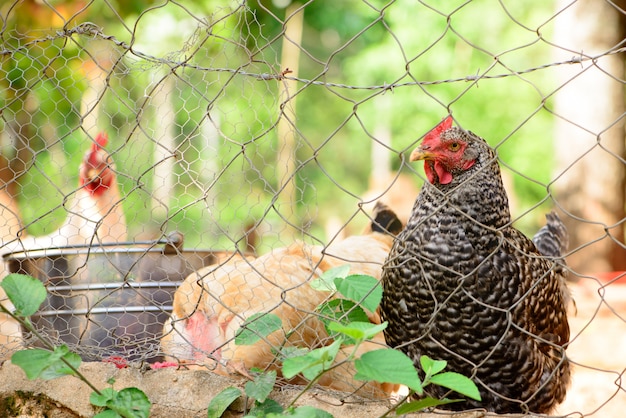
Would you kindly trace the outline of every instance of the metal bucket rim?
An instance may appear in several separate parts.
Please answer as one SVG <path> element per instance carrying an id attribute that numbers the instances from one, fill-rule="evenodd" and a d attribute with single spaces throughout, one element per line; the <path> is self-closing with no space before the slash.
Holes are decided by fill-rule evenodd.
<path id="1" fill-rule="evenodd" d="M 180 249 L 172 253 L 165 253 L 163 248 L 157 246 L 153 243 L 147 244 L 144 242 L 118 242 L 116 243 L 103 243 L 96 246 L 86 245 L 77 245 L 13 251 L 2 255 L 3 261 L 34 259 L 64 256 L 103 254 L 111 255 L 116 254 L 137 254 L 137 253 L 166 255 L 195 254 L 208 255 L 222 253 L 235 253 L 235 251 L 229 250 L 221 250 L 197 248 L 189 249 Z M 152 247 L 141 247 L 146 245 L 152 245 Z"/>

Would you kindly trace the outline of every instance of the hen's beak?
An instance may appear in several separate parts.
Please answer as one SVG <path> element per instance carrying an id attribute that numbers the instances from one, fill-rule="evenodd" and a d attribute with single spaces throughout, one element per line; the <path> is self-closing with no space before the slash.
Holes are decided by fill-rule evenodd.
<path id="1" fill-rule="evenodd" d="M 409 159 L 411 162 L 421 160 L 431 160 L 435 159 L 435 154 L 427 149 L 423 149 L 425 148 L 421 147 L 416 148 L 411 154 Z"/>

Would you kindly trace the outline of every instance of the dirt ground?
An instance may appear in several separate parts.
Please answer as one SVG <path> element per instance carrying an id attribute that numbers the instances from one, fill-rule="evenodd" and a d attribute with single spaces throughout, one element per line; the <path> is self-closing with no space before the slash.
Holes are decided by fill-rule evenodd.
<path id="1" fill-rule="evenodd" d="M 221 377 L 210 372 L 168 369 L 141 371 L 133 368 L 117 369 L 112 364 L 98 363 L 84 363 L 79 370 L 100 389 L 107 387 L 106 381 L 113 376 L 116 381 L 113 388 L 137 387 L 145 392 L 152 403 L 150 418 L 198 418 L 207 416 L 207 406 L 211 399 L 224 388 L 231 386 L 243 388 L 244 381 Z M 41 418 L 68 418 L 89 417 L 94 415 L 94 410 L 88 400 L 92 390 L 80 380 L 69 376 L 49 381 L 28 381 L 18 367 L 6 362 L 0 370 L 0 417 Z M 389 403 L 347 398 L 343 394 L 312 390 L 299 398 L 295 405 L 310 405 L 327 411 L 337 418 L 366 418 L 383 416 L 389 409 Z M 270 397 L 283 405 L 289 405 L 301 391 L 292 387 L 276 389 Z M 479 412 L 466 412 L 452 415 L 444 413 L 411 415 L 422 418 L 478 418 L 496 415 Z M 243 417 L 244 402 L 237 400 L 223 417 L 228 418 Z"/>
<path id="2" fill-rule="evenodd" d="M 626 366 L 626 283 L 607 285 L 593 279 L 583 279 L 571 286 L 577 305 L 577 315 L 571 315 L 572 341 L 567 353 L 575 363 L 573 382 L 567 397 L 555 416 L 616 418 L 624 416 L 626 409 L 626 392 L 620 378 Z M 102 363 L 83 363 L 81 370 L 89 380 L 100 388 L 108 387 L 106 381 L 111 377 L 115 378 L 115 388 L 138 387 L 146 393 L 153 405 L 150 417 L 176 417 L 185 418 L 206 417 L 206 409 L 211 399 L 224 388 L 230 386 L 243 387 L 245 381 L 230 379 L 204 371 L 166 369 L 142 371 L 136 368 L 116 369 L 114 365 Z M 56 418 L 93 416 L 94 411 L 89 402 L 90 388 L 73 376 L 47 381 L 27 381 L 22 370 L 6 361 L 0 369 L 0 417 L 49 417 Z M 312 405 L 327 411 L 337 418 L 366 418 L 383 416 L 390 406 L 387 402 L 365 401 L 326 391 L 310 391 L 300 398 L 295 405 Z M 300 391 L 291 387 L 283 387 L 275 390 L 271 397 L 284 405 L 289 404 Z M 467 412 L 453 415 L 442 413 L 414 415 L 423 418 L 474 418 L 496 416 L 479 412 Z M 236 403 L 226 416 L 239 417 L 243 415 L 243 402 Z"/>
<path id="3" fill-rule="evenodd" d="M 558 409 L 559 414 L 575 417 L 617 418 L 626 416 L 626 382 L 622 381 L 626 365 L 626 278 L 619 278 L 613 283 L 584 278 L 574 285 L 570 286 L 577 306 L 577 314 L 570 314 L 571 343 L 568 349 L 568 355 L 575 364 L 572 384 L 565 401 Z"/>

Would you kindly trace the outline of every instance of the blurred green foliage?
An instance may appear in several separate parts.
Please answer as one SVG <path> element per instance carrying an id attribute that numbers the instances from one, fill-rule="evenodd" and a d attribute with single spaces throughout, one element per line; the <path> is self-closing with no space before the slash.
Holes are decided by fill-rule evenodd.
<path id="1" fill-rule="evenodd" d="M 94 127 L 83 126 L 81 100 L 93 87 L 88 83 L 89 63 L 107 62 L 107 83 L 97 108 L 97 128 L 109 132 L 109 149 L 117 166 L 131 238 L 153 238 L 166 231 L 182 230 L 188 246 L 223 247 L 242 245 L 244 228 L 263 220 L 270 226 L 264 231 L 268 248 L 280 241 L 284 211 L 296 211 L 303 229 L 315 240 L 325 240 L 324 225 L 331 216 L 346 221 L 356 214 L 372 173 L 372 143 L 385 131 L 391 136 L 392 168 L 412 174 L 418 186 L 422 180 L 422 167 L 401 165 L 400 155 L 409 153 L 423 135 L 451 111 L 460 127 L 472 130 L 496 147 L 515 187 L 515 214 L 519 215 L 544 201 L 552 173 L 551 116 L 548 98 L 553 89 L 549 71 L 526 71 L 549 63 L 552 3 L 536 0 L 524 2 L 450 1 L 445 2 L 322 0 L 307 3 L 305 7 L 297 102 L 296 194 L 294 207 L 279 207 L 274 200 L 281 187 L 276 178 L 276 156 L 280 146 L 275 127 L 280 117 L 277 74 L 281 72 L 280 56 L 285 9 L 267 0 L 246 3 L 205 0 L 174 2 L 139 1 L 95 2 L 82 9 L 78 0 L 56 4 L 57 9 L 69 11 L 66 29 L 87 21 L 97 24 L 105 36 L 84 35 L 54 36 L 64 22 L 45 4 L 26 2 L 14 9 L 0 8 L 9 24 L 2 34 L 7 53 L 2 59 L 1 128 L 6 130 L 13 121 L 28 125 L 34 163 L 20 181 L 20 202 L 24 219 L 32 234 L 48 232 L 61 222 L 65 212 L 57 206 L 77 187 L 77 168 Z M 174 186 L 163 214 L 152 199 L 155 176 L 162 176 L 163 161 L 154 159 L 158 136 L 168 129 L 175 139 L 173 172 Z M 167 80 L 173 88 L 165 103 L 150 101 L 152 89 Z M 521 227 L 532 232 L 542 215 L 522 217 Z M 169 105 L 174 113 L 171 122 L 157 119 L 157 108 Z M 52 39 L 28 44 L 47 35 Z M 12 149 L 4 143 L 3 152 L 10 154 Z"/>

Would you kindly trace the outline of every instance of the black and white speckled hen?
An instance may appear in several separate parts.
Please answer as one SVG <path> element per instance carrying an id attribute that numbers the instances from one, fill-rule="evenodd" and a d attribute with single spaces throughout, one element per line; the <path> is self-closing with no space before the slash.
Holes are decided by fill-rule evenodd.
<path id="1" fill-rule="evenodd" d="M 569 296 L 563 275 L 565 269 L 561 258 L 568 234 L 556 214 L 548 214 L 548 224 L 536 235 L 534 243 L 511 225 L 508 202 L 495 152 L 483 139 L 470 132 L 452 126 L 452 118 L 448 117 L 424 137 L 423 144 L 411 154 L 411 161 L 424 160 L 427 180 L 418 197 L 406 227 L 397 237 L 383 268 L 382 280 L 384 292 L 380 313 L 389 324 L 384 334 L 388 344 L 403 351 L 418 365 L 421 354 L 448 361 L 448 369 L 470 377 L 479 386 L 482 402 L 471 400 L 445 405 L 446 410 L 480 408 L 499 413 L 531 412 L 548 413 L 564 399 L 570 376 L 570 367 L 564 352 L 570 336 L 566 313 Z M 439 386 L 429 385 L 424 389 L 430 396 L 466 399 Z"/>

